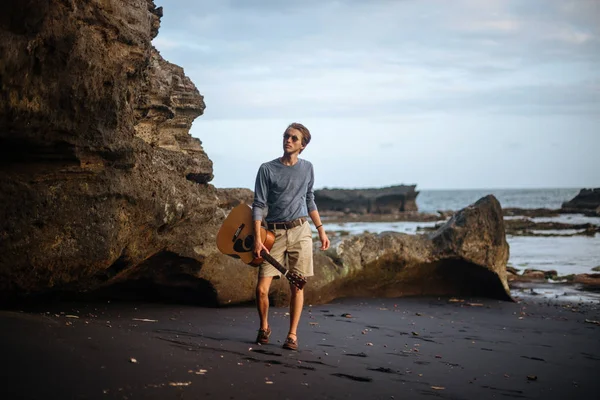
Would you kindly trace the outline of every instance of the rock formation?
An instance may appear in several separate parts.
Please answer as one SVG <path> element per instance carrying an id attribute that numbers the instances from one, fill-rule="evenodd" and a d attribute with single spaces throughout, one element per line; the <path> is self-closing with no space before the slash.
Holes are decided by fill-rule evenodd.
<path id="1" fill-rule="evenodd" d="M 569 201 L 562 204 L 561 212 L 582 212 L 591 215 L 600 215 L 600 188 L 596 188 L 592 189 L 581 189 L 578 195 Z"/>
<path id="2" fill-rule="evenodd" d="M 400 212 L 417 211 L 416 198 L 419 192 L 415 191 L 416 185 L 399 185 L 382 188 L 362 189 L 324 189 L 315 191 L 315 198 L 320 210 L 324 212 L 331 211 L 342 211 L 347 213 L 370 214 L 395 214 Z"/>
<path id="3" fill-rule="evenodd" d="M 214 235 L 225 212 L 219 208 L 219 192 L 208 183 L 213 175 L 211 162 L 203 150 L 200 141 L 190 136 L 189 131 L 193 119 L 202 114 L 205 107 L 202 96 L 180 68 L 163 60 L 150 43 L 158 31 L 162 10 L 149 0 L 76 2 L 55 0 L 29 0 L 4 4 L 0 19 L 0 202 L 0 292 L 4 295 L 44 292 L 52 289 L 85 291 L 151 275 L 162 276 L 156 271 L 165 271 L 170 281 L 203 289 L 212 287 L 198 276 L 205 258 L 214 253 Z"/>
<path id="4" fill-rule="evenodd" d="M 217 196 L 219 199 L 219 207 L 229 210 L 238 205 L 244 203 L 251 205 L 254 199 L 254 192 L 248 189 L 242 188 L 229 188 L 227 189 L 217 189 Z"/>
<path id="5" fill-rule="evenodd" d="M 550 221 L 538 222 L 528 218 L 514 218 L 504 220 L 506 234 L 516 236 L 538 236 L 542 237 L 559 236 L 563 237 L 580 235 L 593 236 L 600 231 L 600 226 L 589 223 L 573 224 Z"/>

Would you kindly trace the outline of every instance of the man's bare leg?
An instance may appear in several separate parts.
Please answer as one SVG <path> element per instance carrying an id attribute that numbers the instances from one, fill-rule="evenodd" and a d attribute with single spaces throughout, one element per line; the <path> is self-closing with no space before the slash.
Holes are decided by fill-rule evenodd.
<path id="1" fill-rule="evenodd" d="M 256 296 L 257 308 L 260 320 L 260 329 L 267 330 L 268 328 L 268 320 L 269 300 L 268 296 L 270 287 L 273 277 L 259 277 L 256 288 Z"/>
<path id="2" fill-rule="evenodd" d="M 292 339 L 296 340 L 297 329 L 302 311 L 304 299 L 303 290 L 299 289 L 291 283 L 290 285 L 291 294 L 290 303 L 290 327 L 288 335 L 293 335 Z"/>

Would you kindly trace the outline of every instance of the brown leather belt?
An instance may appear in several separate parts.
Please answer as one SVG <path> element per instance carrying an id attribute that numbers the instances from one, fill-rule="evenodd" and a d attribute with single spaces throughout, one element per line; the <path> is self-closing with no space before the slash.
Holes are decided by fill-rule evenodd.
<path id="1" fill-rule="evenodd" d="M 267 225 L 268 229 L 272 230 L 283 229 L 291 229 L 298 226 L 302 225 L 306 220 L 306 218 L 302 217 L 291 221 L 281 222 L 273 222 L 267 223 Z"/>

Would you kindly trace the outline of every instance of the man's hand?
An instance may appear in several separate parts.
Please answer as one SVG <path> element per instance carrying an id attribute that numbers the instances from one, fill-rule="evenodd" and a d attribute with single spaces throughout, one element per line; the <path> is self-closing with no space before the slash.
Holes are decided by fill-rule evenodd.
<path id="1" fill-rule="evenodd" d="M 320 242 L 321 240 L 321 245 L 320 250 L 325 250 L 329 249 L 330 245 L 330 240 L 329 240 L 324 228 L 323 227 L 318 230 L 319 236 Z"/>
<path id="2" fill-rule="evenodd" d="M 312 210 L 314 211 L 309 212 L 309 216 L 310 216 L 313 222 L 314 226 L 316 226 L 321 244 L 320 250 L 325 250 L 329 249 L 330 245 L 330 240 L 329 240 L 322 223 L 319 214 L 317 210 Z"/>
<path id="3" fill-rule="evenodd" d="M 268 255 L 269 253 L 269 251 L 260 240 L 255 240 L 253 253 L 256 259 L 257 258 L 261 258 L 261 253 L 263 249 Z"/>
<path id="4" fill-rule="evenodd" d="M 253 254 L 256 258 L 261 258 L 261 254 L 262 250 L 265 250 L 269 254 L 269 250 L 264 246 L 263 241 L 261 237 L 262 231 L 261 226 L 261 222 L 262 221 L 258 220 L 254 222 L 254 228 L 255 236 Z"/>

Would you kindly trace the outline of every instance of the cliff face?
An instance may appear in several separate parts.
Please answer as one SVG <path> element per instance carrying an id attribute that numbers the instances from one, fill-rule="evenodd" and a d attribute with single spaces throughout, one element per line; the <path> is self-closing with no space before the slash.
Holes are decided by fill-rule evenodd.
<path id="1" fill-rule="evenodd" d="M 37 292 L 53 288 L 87 290 L 134 277 L 141 277 L 158 266 L 169 265 L 169 274 L 197 275 L 206 256 L 214 251 L 214 235 L 224 213 L 220 211 L 216 190 L 208 183 L 213 177 L 212 164 L 198 140 L 189 135 L 190 123 L 205 110 L 203 98 L 181 68 L 166 62 L 150 43 L 157 33 L 162 12 L 151 0 L 99 1 L 28 0 L 4 5 L 0 18 L 0 233 L 0 290 L 3 294 Z"/>

